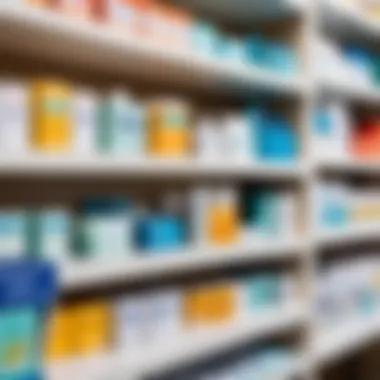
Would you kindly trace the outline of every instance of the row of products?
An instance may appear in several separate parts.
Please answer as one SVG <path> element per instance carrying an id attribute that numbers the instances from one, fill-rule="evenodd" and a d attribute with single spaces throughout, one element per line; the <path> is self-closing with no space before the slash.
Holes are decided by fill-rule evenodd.
<path id="1" fill-rule="evenodd" d="M 218 326 L 222 326 L 271 312 L 290 305 L 296 301 L 296 278 L 289 273 L 269 272 L 251 275 L 232 280 L 222 280 L 180 288 L 171 288 L 122 297 L 112 301 L 98 300 L 58 307 L 52 315 L 47 333 L 47 360 L 56 360 L 68 357 L 93 354 L 113 348 L 120 351 L 127 351 L 132 355 L 148 349 L 159 349 L 166 345 L 190 336 L 194 331 L 205 332 Z"/>
<path id="2" fill-rule="evenodd" d="M 353 226 L 365 229 L 380 225 L 380 197 L 378 191 L 372 190 L 352 189 L 343 183 L 337 181 L 323 183 L 318 186 L 317 195 L 318 222 L 322 229 L 340 228 L 342 227 Z"/>
<path id="3" fill-rule="evenodd" d="M 352 8 L 356 12 L 357 12 L 362 15 L 369 20 L 378 21 L 380 21 L 380 4 L 375 0 L 333 0 L 345 6 L 348 6 Z"/>
<path id="4" fill-rule="evenodd" d="M 316 45 L 316 63 L 317 75 L 329 83 L 340 85 L 355 89 L 355 88 L 372 89 L 379 86 L 380 80 L 380 57 L 376 54 L 363 47 L 355 45 L 348 45 L 342 46 L 330 40 L 320 37 Z"/>
<path id="5" fill-rule="evenodd" d="M 0 211 L 0 257 L 21 257 L 27 252 L 34 256 L 48 258 L 61 262 L 76 257 L 114 259 L 136 255 L 137 251 L 142 255 L 157 255 L 181 252 L 189 246 L 226 246 L 243 242 L 266 240 L 274 237 L 284 240 L 293 238 L 296 233 L 296 203 L 295 194 L 283 191 L 248 189 L 240 196 L 236 188 L 224 187 L 210 187 L 206 188 L 196 188 L 187 192 L 176 192 L 168 193 L 149 205 L 144 205 L 122 197 L 96 197 L 84 199 L 72 213 L 65 207 L 46 208 L 38 210 L 18 210 L 4 209 Z"/>
<path id="6" fill-rule="evenodd" d="M 320 105 L 316 111 L 314 119 L 314 154 L 317 158 L 324 159 L 343 160 L 353 158 L 364 160 L 375 160 L 380 158 L 380 117 L 376 116 L 368 117 L 355 123 L 349 113 L 348 107 L 344 103 L 335 101 Z"/>
<path id="7" fill-rule="evenodd" d="M 225 159 L 237 161 L 242 160 L 262 160 L 291 161 L 297 159 L 299 148 L 299 137 L 295 128 L 282 117 L 269 114 L 260 107 L 250 108 L 248 112 L 223 113 L 217 116 L 204 116 L 194 122 L 189 102 L 177 98 L 161 97 L 144 104 L 127 93 L 115 92 L 103 96 L 86 90 L 75 89 L 68 83 L 55 80 L 39 80 L 29 85 L 25 83 L 7 82 L 0 83 L 0 150 L 4 155 L 21 154 L 29 152 L 72 154 L 89 157 L 98 154 L 130 158 L 174 158 L 197 157 L 203 159 Z"/>
<path id="8" fill-rule="evenodd" d="M 379 311 L 380 289 L 380 262 L 377 256 L 369 257 L 363 257 L 348 260 L 331 265 L 321 271 L 318 277 L 317 284 L 317 310 L 321 324 L 327 328 L 349 323 L 356 321 L 361 318 L 372 316 Z"/>
<path id="9" fill-rule="evenodd" d="M 194 53 L 198 55 L 240 65 L 254 65 L 281 73 L 285 75 L 294 74 L 298 69 L 298 59 L 294 48 L 288 44 L 258 35 L 246 38 L 236 38 L 226 35 L 213 24 L 195 19 L 190 13 L 161 1 L 151 0 L 82 0 L 78 1 L 66 0 L 27 0 L 28 3 L 51 8 L 63 13 L 82 18 L 89 19 L 105 24 L 122 36 L 127 36 L 144 41 L 148 41 L 172 50 Z"/>
<path id="10" fill-rule="evenodd" d="M 241 353 L 238 358 L 226 358 L 206 369 L 190 371 L 161 379 L 164 380 L 229 380 L 264 379 L 278 379 L 282 377 L 284 373 L 289 373 L 297 361 L 297 353 L 293 348 L 282 345 L 269 345 L 253 349 L 247 350 L 247 352 Z"/>

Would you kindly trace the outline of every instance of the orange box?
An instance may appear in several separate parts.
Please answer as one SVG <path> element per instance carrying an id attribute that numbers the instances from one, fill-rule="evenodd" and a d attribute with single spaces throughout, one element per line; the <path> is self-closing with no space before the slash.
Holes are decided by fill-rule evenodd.
<path id="1" fill-rule="evenodd" d="M 74 339 L 77 334 L 76 325 L 76 316 L 74 308 L 65 307 L 61 307 L 54 310 L 48 320 L 46 333 L 45 350 L 45 356 L 48 362 L 66 358 L 76 354 L 76 344 Z"/>
<path id="2" fill-rule="evenodd" d="M 352 151 L 353 155 L 360 158 L 369 159 L 376 159 L 380 158 L 380 120 L 375 120 L 370 122 L 360 125 L 357 129 L 352 136 Z"/>
<path id="3" fill-rule="evenodd" d="M 189 113 L 187 105 L 179 101 L 170 101 L 161 100 L 149 106 L 148 117 L 148 151 L 153 155 L 159 157 L 184 157 L 189 155 L 191 143 L 190 132 L 190 126 Z"/>
<path id="4" fill-rule="evenodd" d="M 187 324 L 199 326 L 212 326 L 229 322 L 233 320 L 236 317 L 238 308 L 238 295 L 236 287 L 232 284 L 228 283 L 218 283 L 216 284 L 202 286 L 188 292 L 185 298 L 185 305 L 184 318 Z"/>
<path id="5" fill-rule="evenodd" d="M 224 245 L 233 243 L 238 240 L 239 232 L 239 219 L 237 209 L 232 205 L 220 205 L 216 204 L 211 206 L 208 212 L 206 224 L 206 228 L 208 232 L 208 238 L 209 242 L 213 244 Z"/>
<path id="6" fill-rule="evenodd" d="M 32 86 L 32 146 L 39 151 L 66 152 L 72 147 L 72 119 L 71 108 L 72 94 L 71 87 L 64 82 L 53 80 L 43 80 L 35 82 Z"/>
<path id="7" fill-rule="evenodd" d="M 78 323 L 77 347 L 78 353 L 84 355 L 91 354 L 105 350 L 109 346 L 111 338 L 111 314 L 109 306 L 105 302 L 99 301 L 95 301 L 93 302 L 84 304 L 79 306 L 76 311 L 76 316 Z"/>

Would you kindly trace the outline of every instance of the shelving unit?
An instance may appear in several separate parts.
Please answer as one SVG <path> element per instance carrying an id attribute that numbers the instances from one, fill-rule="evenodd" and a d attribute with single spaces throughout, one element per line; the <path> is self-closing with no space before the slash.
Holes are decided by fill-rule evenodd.
<path id="1" fill-rule="evenodd" d="M 281 310 L 276 310 L 272 313 L 252 318 L 240 320 L 231 325 L 217 327 L 212 331 L 200 331 L 183 338 L 178 344 L 169 341 L 166 346 L 145 350 L 135 356 L 119 353 L 103 355 L 85 360 L 75 360 L 53 366 L 49 369 L 48 378 L 52 380 L 63 380 L 69 377 L 76 378 L 93 378 L 99 380 L 109 376 L 116 379 L 135 378 L 144 375 L 154 374 L 171 367 L 184 365 L 240 344 L 255 339 L 261 339 L 274 334 L 289 331 L 295 328 L 302 326 L 305 321 L 305 311 L 298 305 L 291 305 Z M 289 369 L 289 378 L 295 374 L 303 373 L 303 363 L 295 363 L 294 368 Z M 279 374 L 279 379 L 287 378 Z"/>
<path id="2" fill-rule="evenodd" d="M 231 7 L 231 3 L 227 0 L 218 1 L 216 0 L 211 0 L 207 2 L 203 2 L 200 0 L 191 0 L 190 5 L 191 7 L 208 15 L 216 16 L 220 19 L 239 23 L 239 25 L 246 25 L 253 21 L 263 19 L 279 19 L 295 17 L 302 17 L 307 7 L 307 2 L 303 0 L 271 0 L 267 1 L 263 0 L 252 2 L 248 0 L 238 0 L 234 3 L 234 7 Z M 180 3 L 181 3 L 181 0 L 176 0 Z"/>
<path id="3" fill-rule="evenodd" d="M 332 29 L 334 32 L 342 35 L 354 37 L 356 40 L 361 38 L 366 40 L 373 41 L 378 39 L 380 32 L 380 28 L 379 24 L 366 18 L 354 5 L 350 4 L 338 3 L 332 0 L 321 0 L 320 4 L 322 12 L 322 17 L 327 27 Z"/>
<path id="4" fill-rule="evenodd" d="M 377 176 L 380 171 L 380 163 L 374 162 L 363 162 L 352 160 L 330 160 L 322 161 L 317 164 L 317 169 L 320 171 L 331 172 L 345 174 L 356 175 L 358 174 L 372 176 Z"/>
<path id="5" fill-rule="evenodd" d="M 90 68 L 98 72 L 125 75 L 143 78 L 167 84 L 171 83 L 182 86 L 188 89 L 194 89 L 220 96 L 232 95 L 246 98 L 249 93 L 260 91 L 283 96 L 293 95 L 298 96 L 308 89 L 304 78 L 285 78 L 265 70 L 229 65 L 215 60 L 202 58 L 195 55 L 172 52 L 155 45 L 120 36 L 106 27 L 89 22 L 78 22 L 67 17 L 39 9 L 27 9 L 21 6 L 14 6 L 10 3 L 2 2 L 0 6 L 0 27 L 5 33 L 1 33 L 0 42 L 5 49 L 13 54 L 21 54 L 39 58 L 43 56 L 45 60 L 53 62 L 63 62 L 82 68 Z"/>
<path id="6" fill-rule="evenodd" d="M 365 103 L 368 104 L 375 105 L 379 104 L 380 100 L 380 90 L 364 87 L 360 87 L 352 85 L 347 85 L 340 83 L 334 83 L 321 80 L 317 83 L 321 93 L 328 96 L 353 102 Z"/>
<path id="7" fill-rule="evenodd" d="M 194 159 L 167 160 L 163 159 L 131 160 L 116 158 L 104 158 L 96 157 L 88 159 L 79 159 L 67 157 L 31 156 L 24 159 L 1 159 L 0 164 L 0 175 L 35 175 L 54 176 L 58 174 L 66 174 L 82 176 L 82 174 L 105 177 L 120 175 L 131 177 L 147 178 L 164 176 L 173 178 L 180 177 L 221 177 L 228 178 L 232 177 L 241 179 L 258 178 L 267 180 L 276 179 L 301 180 L 305 169 L 301 164 L 285 165 L 266 165 L 246 163 L 204 162 Z"/>
<path id="8" fill-rule="evenodd" d="M 379 236 L 380 226 L 349 226 L 345 228 L 339 228 L 330 232 L 326 233 L 322 233 L 317 239 L 317 245 L 324 247 L 332 247 L 340 245 L 349 244 L 355 242 L 364 242 L 368 240 L 375 239 Z"/>
<path id="9" fill-rule="evenodd" d="M 297 98 L 301 103 L 302 117 L 297 126 L 307 148 L 299 163 L 288 165 L 267 165 L 250 163 L 204 162 L 189 159 L 177 161 L 153 160 L 129 161 L 96 157 L 81 159 L 69 157 L 31 156 L 12 158 L 0 156 L 0 179 L 44 177 L 75 177 L 85 181 L 89 178 L 156 179 L 166 178 L 251 180 L 296 182 L 304 192 L 304 199 L 309 199 L 311 190 L 321 172 L 351 175 L 379 176 L 380 163 L 364 163 L 353 161 L 313 162 L 308 151 L 312 107 L 316 96 L 322 93 L 356 102 L 380 104 L 380 91 L 317 82 L 311 67 L 307 67 L 296 77 L 283 77 L 262 69 L 232 65 L 183 53 L 175 53 L 148 43 L 122 37 L 106 28 L 86 21 L 78 21 L 64 16 L 3 1 L 0 5 L 0 49 L 4 55 L 21 56 L 53 63 L 59 62 L 82 70 L 88 68 L 98 75 L 116 75 L 127 80 L 132 76 L 158 84 L 173 85 L 210 96 L 249 100 L 255 95 L 262 94 L 282 100 Z M 153 349 L 132 357 L 122 352 L 109 353 L 95 357 L 72 360 L 49 367 L 47 380 L 85 379 L 90 380 L 140 380 L 141 376 L 190 363 L 237 345 L 299 329 L 306 332 L 308 344 L 302 344 L 302 357 L 287 374 L 282 375 L 278 380 L 288 380 L 296 375 L 306 379 L 320 367 L 368 344 L 379 336 L 380 324 L 376 320 L 358 322 L 333 334 L 318 332 L 315 320 L 306 303 L 301 303 L 249 321 L 237 321 L 232 325 L 186 337 L 179 343 Z M 379 235 L 380 226 L 369 228 L 349 228 L 315 236 L 310 222 L 312 209 L 303 207 L 307 228 L 303 235 L 289 241 L 251 242 L 223 248 L 198 247 L 163 257 L 147 258 L 132 258 L 110 264 L 101 262 L 65 263 L 60 272 L 61 285 L 63 294 L 75 293 L 104 285 L 182 274 L 190 275 L 200 270 L 225 269 L 233 265 L 252 263 L 267 264 L 290 260 L 299 263 L 300 271 L 307 283 L 305 288 L 313 288 L 318 250 L 375 238 Z M 292 0 L 189 0 L 189 7 L 224 20 L 246 24 L 263 17 L 267 20 L 295 19 L 302 27 L 302 60 L 311 64 L 308 52 L 319 22 L 329 27 L 333 32 L 367 40 L 380 40 L 380 25 L 368 21 L 353 9 L 337 5 L 333 1 L 319 0 L 317 13 L 310 1 Z M 307 296 L 309 303 L 314 302 L 312 289 Z"/>
<path id="10" fill-rule="evenodd" d="M 363 317 L 361 320 L 348 322 L 339 328 L 333 331 L 329 331 L 320 334 L 315 343 L 315 349 L 314 353 L 316 362 L 320 365 L 324 365 L 341 359 L 368 346 L 379 338 L 380 326 L 378 313 L 376 315 L 370 318 Z"/>
<path id="11" fill-rule="evenodd" d="M 65 264 L 61 272 L 61 281 L 64 291 L 73 291 L 84 288 L 106 284 L 112 279 L 113 283 L 122 282 L 127 278 L 130 282 L 152 276 L 163 276 L 172 274 L 187 273 L 202 269 L 223 268 L 242 263 L 263 263 L 293 260 L 299 258 L 307 246 L 304 242 L 295 240 L 293 241 L 281 241 L 270 243 L 260 243 L 242 244 L 222 248 L 214 247 L 210 248 L 204 247 L 189 249 L 183 252 L 175 252 L 164 257 L 144 258 L 134 258 L 126 259 L 121 262 L 105 263 L 99 261 Z"/>

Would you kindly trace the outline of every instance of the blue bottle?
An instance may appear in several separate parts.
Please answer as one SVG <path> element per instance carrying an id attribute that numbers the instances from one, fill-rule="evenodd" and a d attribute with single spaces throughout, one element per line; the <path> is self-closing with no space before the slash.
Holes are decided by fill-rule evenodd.
<path id="1" fill-rule="evenodd" d="M 354 46 L 345 46 L 343 49 L 344 56 L 348 59 L 350 63 L 360 71 L 371 77 L 374 71 L 374 60 L 370 52 L 367 50 L 358 46 Z"/>
<path id="2" fill-rule="evenodd" d="M 137 245 L 137 248 L 147 255 L 157 255 L 170 253 L 178 251 L 183 247 L 185 240 L 185 229 L 184 222 L 179 218 L 168 214 L 156 213 L 157 214 L 146 215 L 138 221 L 135 240 Z"/>
<path id="3" fill-rule="evenodd" d="M 255 35 L 248 38 L 244 40 L 245 50 L 245 54 L 247 62 L 258 67 L 265 68 L 268 61 L 267 57 L 268 51 L 268 41 L 263 37 L 259 35 Z"/>
<path id="4" fill-rule="evenodd" d="M 266 59 L 266 65 L 273 70 L 285 75 L 292 75 L 296 73 L 297 69 L 297 57 L 295 52 L 291 47 L 281 43 L 277 42 L 272 42 L 268 44 Z"/>
<path id="5" fill-rule="evenodd" d="M 258 152 L 261 159 L 265 161 L 272 161 L 280 163 L 284 162 L 286 163 L 294 161 L 298 155 L 298 151 L 299 139 L 294 128 L 292 128 L 286 120 L 278 117 L 265 117 L 258 128 Z"/>

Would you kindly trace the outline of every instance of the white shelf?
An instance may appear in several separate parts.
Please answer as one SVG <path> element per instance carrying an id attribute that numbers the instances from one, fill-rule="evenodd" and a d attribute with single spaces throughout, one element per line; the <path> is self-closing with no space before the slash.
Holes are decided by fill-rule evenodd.
<path id="1" fill-rule="evenodd" d="M 226 326 L 221 326 L 208 331 L 199 331 L 182 338 L 177 344 L 168 342 L 157 348 L 150 348 L 141 353 L 122 352 L 99 355 L 88 359 L 78 359 L 53 365 L 48 369 L 47 380 L 83 379 L 90 380 L 103 380 L 108 379 L 115 380 L 128 379 L 137 376 L 153 374 L 174 367 L 182 366 L 232 348 L 236 345 L 242 344 L 295 329 L 302 326 L 305 321 L 305 315 L 300 307 L 293 306 L 281 310 L 277 310 L 259 317 L 250 317 Z M 294 368 L 295 372 L 300 369 Z"/>
<path id="2" fill-rule="evenodd" d="M 203 14 L 209 15 L 220 19 L 226 21 L 237 23 L 239 26 L 244 25 L 249 25 L 253 20 L 272 19 L 282 19 L 302 15 L 307 5 L 307 0 L 249 0 L 209 0 L 205 1 L 201 0 L 192 0 L 188 1 L 182 0 L 176 0 L 180 3 L 186 3 L 186 5 L 194 8 Z"/>
<path id="3" fill-rule="evenodd" d="M 112 262 L 93 261 L 63 265 L 61 271 L 61 282 L 63 291 L 71 291 L 89 287 L 121 282 L 125 280 L 132 281 L 154 276 L 170 275 L 190 272 L 194 270 L 208 269 L 243 263 L 261 262 L 265 263 L 273 261 L 284 260 L 299 257 L 305 253 L 306 245 L 299 241 L 274 241 L 266 243 L 244 244 L 218 248 L 199 248 L 158 257 L 144 258 L 133 258 Z"/>
<path id="4" fill-rule="evenodd" d="M 194 159 L 180 159 L 174 160 L 160 159 L 130 160 L 123 158 L 113 158 L 101 157 L 87 158 L 61 157 L 44 155 L 46 156 L 27 156 L 23 158 L 0 158 L 0 175 L 23 175 L 27 176 L 40 175 L 49 175 L 53 176 L 62 175 L 92 175 L 105 177 L 109 176 L 122 175 L 130 177 L 160 177 L 167 175 L 175 177 L 192 176 L 198 176 L 245 177 L 250 178 L 259 177 L 264 179 L 301 178 L 305 170 L 300 164 L 265 164 L 237 163 L 202 161 Z"/>
<path id="5" fill-rule="evenodd" d="M 331 81 L 321 79 L 318 84 L 318 86 L 322 94 L 339 98 L 347 101 L 354 102 L 378 105 L 380 102 L 380 86 L 379 89 L 368 87 L 360 86 L 356 86 L 353 84 L 335 83 Z"/>
<path id="6" fill-rule="evenodd" d="M 380 334 L 380 315 L 378 314 L 374 316 L 367 318 L 364 317 L 361 319 L 336 328 L 332 331 L 329 330 L 318 335 L 315 341 L 314 352 L 315 363 L 321 365 L 340 360 L 341 359 L 368 346 L 379 338 Z"/>
<path id="7" fill-rule="evenodd" d="M 320 0 L 322 10 L 323 20 L 329 29 L 341 35 L 358 40 L 365 40 L 375 42 L 380 39 L 380 23 L 370 19 L 358 8 L 338 0 Z"/>
<path id="8" fill-rule="evenodd" d="M 89 22 L 76 20 L 46 10 L 1 2 L 0 7 L 0 46 L 24 56 L 43 57 L 45 61 L 65 63 L 78 67 L 100 71 L 104 74 L 138 76 L 163 83 L 172 83 L 224 96 L 237 95 L 247 97 L 255 91 L 267 91 L 277 96 L 292 95 L 301 95 L 306 88 L 306 83 L 300 78 L 285 77 L 269 71 L 252 67 L 236 66 L 211 59 L 207 59 L 191 54 L 172 52 L 163 46 L 154 45 L 143 41 L 137 42 L 135 38 L 120 35 L 111 31 L 109 27 Z"/>
<path id="9" fill-rule="evenodd" d="M 380 228 L 380 224 L 377 226 L 350 226 L 339 228 L 329 232 L 322 233 L 317 239 L 317 244 L 324 246 L 330 246 L 334 247 L 336 245 L 350 244 L 350 243 L 363 241 L 370 239 L 375 239 L 379 238 Z"/>
<path id="10" fill-rule="evenodd" d="M 344 160 L 336 159 L 337 160 L 330 159 L 332 160 L 327 160 L 317 163 L 317 168 L 323 171 L 339 173 L 345 174 L 362 175 L 380 175 L 380 161 L 365 161 L 353 159 L 348 159 Z"/>

